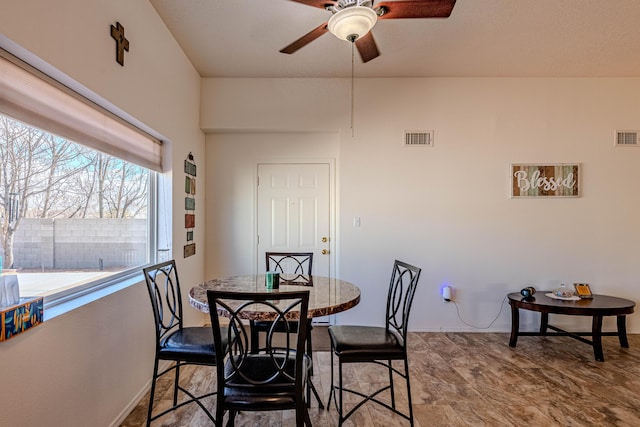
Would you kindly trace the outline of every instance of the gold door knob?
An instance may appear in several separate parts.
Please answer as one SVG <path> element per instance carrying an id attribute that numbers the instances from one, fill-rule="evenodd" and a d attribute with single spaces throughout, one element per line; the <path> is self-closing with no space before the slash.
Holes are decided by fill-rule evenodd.
<path id="1" fill-rule="evenodd" d="M 324 249 L 320 252 L 324 255 L 325 255 L 329 253 L 330 252 L 326 249 Z"/>
<path id="2" fill-rule="evenodd" d="M 322 239 L 323 240 L 321 241 L 326 243 L 328 240 L 328 238 L 327 237 L 323 237 Z"/>

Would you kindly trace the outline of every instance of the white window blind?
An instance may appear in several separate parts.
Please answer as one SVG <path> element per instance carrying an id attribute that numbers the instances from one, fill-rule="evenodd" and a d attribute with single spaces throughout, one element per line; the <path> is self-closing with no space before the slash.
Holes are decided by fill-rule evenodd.
<path id="1" fill-rule="evenodd" d="M 39 76 L 14 62 L 0 56 L 0 112 L 15 119 L 62 137 L 155 171 L 162 172 L 162 145 L 160 141 L 126 123 L 87 100 L 54 82 L 48 81 L 45 76 Z"/>

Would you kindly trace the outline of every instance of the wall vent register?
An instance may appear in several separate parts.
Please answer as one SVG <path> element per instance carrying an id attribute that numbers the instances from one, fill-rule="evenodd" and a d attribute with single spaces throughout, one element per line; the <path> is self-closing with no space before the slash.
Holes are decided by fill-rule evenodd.
<path id="1" fill-rule="evenodd" d="M 615 146 L 638 146 L 638 131 L 632 131 L 627 130 L 623 131 L 616 131 L 616 137 Z"/>
<path id="2" fill-rule="evenodd" d="M 433 135 L 433 131 L 405 131 L 404 141 L 404 145 L 413 147 L 417 146 L 426 147 L 432 147 L 434 142 Z"/>

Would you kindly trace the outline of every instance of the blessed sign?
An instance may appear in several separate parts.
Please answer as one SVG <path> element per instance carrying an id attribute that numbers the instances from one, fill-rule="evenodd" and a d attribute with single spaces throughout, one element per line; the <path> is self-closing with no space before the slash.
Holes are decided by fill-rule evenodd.
<path id="1" fill-rule="evenodd" d="M 547 165 L 529 164 L 511 164 L 511 179 L 512 185 L 511 196 L 515 198 L 526 197 L 580 197 L 580 164 L 551 164 Z"/>

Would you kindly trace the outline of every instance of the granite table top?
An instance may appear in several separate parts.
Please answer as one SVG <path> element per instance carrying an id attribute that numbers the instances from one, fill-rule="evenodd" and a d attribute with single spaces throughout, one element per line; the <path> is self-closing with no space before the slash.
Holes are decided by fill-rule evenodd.
<path id="1" fill-rule="evenodd" d="M 348 310 L 358 304 L 360 300 L 360 289 L 353 284 L 339 279 L 320 276 L 296 276 L 296 280 L 288 281 L 286 277 L 281 278 L 279 289 L 268 290 L 265 286 L 265 274 L 258 275 L 246 275 L 215 279 L 204 282 L 190 289 L 189 294 L 189 301 L 191 306 L 203 312 L 208 313 L 207 290 L 212 290 L 242 292 L 288 292 L 302 290 L 310 290 L 308 318 L 320 317 L 333 314 Z M 274 312 L 265 311 L 261 305 L 257 311 L 249 313 L 249 320 L 273 320 Z M 222 317 L 228 313 L 219 312 Z M 230 305 L 233 309 L 233 304 L 229 301 Z"/>

